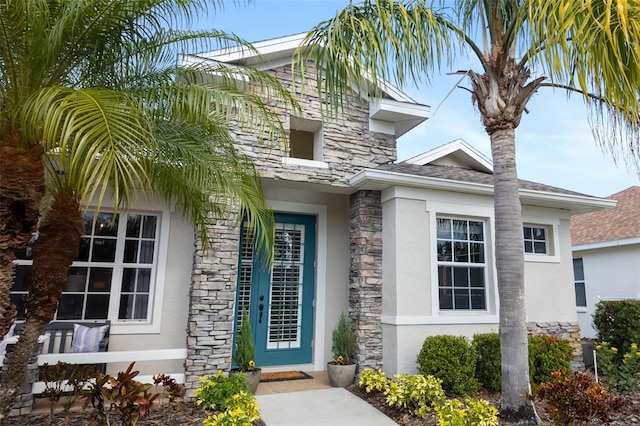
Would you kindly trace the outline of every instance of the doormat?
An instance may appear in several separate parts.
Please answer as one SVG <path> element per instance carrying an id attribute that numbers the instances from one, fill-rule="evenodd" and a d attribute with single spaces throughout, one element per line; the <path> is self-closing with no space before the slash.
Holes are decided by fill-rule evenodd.
<path id="1" fill-rule="evenodd" d="M 286 381 L 290 380 L 313 379 L 313 377 L 301 371 L 286 371 L 282 372 L 261 373 L 260 380 L 261 383 L 269 382 Z"/>

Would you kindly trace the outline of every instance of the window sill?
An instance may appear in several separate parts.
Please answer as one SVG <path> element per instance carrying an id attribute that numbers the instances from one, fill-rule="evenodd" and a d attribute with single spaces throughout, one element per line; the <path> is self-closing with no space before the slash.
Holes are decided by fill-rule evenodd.
<path id="1" fill-rule="evenodd" d="M 556 255 L 552 255 L 534 254 L 525 253 L 525 262 L 548 263 L 560 263 L 560 257 Z"/>
<path id="2" fill-rule="evenodd" d="M 453 312 L 452 315 L 424 316 L 403 316 L 381 315 L 381 321 L 383 324 L 394 325 L 418 325 L 473 324 L 499 324 L 499 316 L 485 312 L 471 312 L 465 315 L 462 315 L 457 312 Z"/>
<path id="3" fill-rule="evenodd" d="M 117 335 L 140 334 L 156 334 L 160 332 L 160 324 L 151 323 L 145 322 L 122 322 L 116 323 L 112 322 L 110 333 L 110 335 Z"/>
<path id="4" fill-rule="evenodd" d="M 587 307 L 577 307 L 577 313 L 588 313 L 588 311 Z"/>
<path id="5" fill-rule="evenodd" d="M 298 158 L 286 157 L 282 157 L 282 163 L 286 166 L 290 165 L 294 165 L 310 167 L 328 169 L 329 167 L 328 163 L 322 161 L 302 159 Z"/>

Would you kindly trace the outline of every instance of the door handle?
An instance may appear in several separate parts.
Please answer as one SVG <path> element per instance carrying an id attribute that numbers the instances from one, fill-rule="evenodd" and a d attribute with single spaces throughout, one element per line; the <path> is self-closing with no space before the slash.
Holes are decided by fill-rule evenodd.
<path id="1" fill-rule="evenodd" d="M 262 303 L 260 303 L 258 307 L 259 311 L 259 321 L 260 325 L 262 323 L 262 319 L 264 307 L 264 304 Z"/>

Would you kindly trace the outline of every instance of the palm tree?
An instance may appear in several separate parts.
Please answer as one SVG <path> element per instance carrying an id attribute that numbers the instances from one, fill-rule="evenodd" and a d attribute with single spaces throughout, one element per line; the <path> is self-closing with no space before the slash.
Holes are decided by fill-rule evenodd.
<path id="1" fill-rule="evenodd" d="M 0 229 L 1 281 L 10 283 L 13 251 L 26 245 L 36 230 L 38 235 L 32 250 L 33 266 L 26 305 L 27 313 L 21 337 L 4 370 L 0 383 L 0 424 L 5 418 L 25 377 L 26 366 L 35 349 L 38 335 L 53 317 L 72 261 L 76 258 L 84 227 L 82 209 L 89 205 L 99 210 L 108 195 L 114 200 L 116 212 L 139 197 L 155 193 L 182 209 L 202 237 L 214 218 L 236 213 L 261 231 L 262 247 L 270 247 L 273 217 L 262 195 L 259 176 L 250 160 L 236 151 L 229 131 L 231 123 L 248 125 L 266 141 L 284 141 L 286 137 L 281 121 L 261 100 L 268 97 L 295 109 L 293 98 L 274 78 L 252 69 L 229 69 L 222 65 L 195 65 L 182 68 L 175 65 L 177 53 L 232 44 L 253 48 L 235 35 L 216 31 L 177 31 L 170 28 L 202 12 L 207 7 L 224 3 L 201 0 L 27 0 L 0 4 L 0 27 L 7 36 L 0 43 L 0 101 L 4 114 L 0 135 L 1 161 L 0 211 L 6 227 Z M 25 194 L 17 191 L 33 168 L 40 177 Z M 17 202 L 35 205 L 35 213 L 15 215 Z M 236 80 L 247 82 L 242 91 Z M 8 299 L 9 287 L 0 290 Z"/>
<path id="2" fill-rule="evenodd" d="M 500 323 L 502 370 L 501 416 L 508 420 L 521 420 L 537 425 L 537 415 L 527 396 L 530 391 L 528 372 L 527 336 L 524 297 L 524 267 L 521 208 L 519 199 L 515 157 L 515 133 L 530 97 L 543 87 L 555 87 L 582 96 L 590 112 L 590 124 L 599 143 L 613 150 L 628 148 L 632 154 L 638 150 L 640 67 L 640 3 L 631 1 L 551 0 L 465 0 L 433 2 L 422 0 L 366 0 L 359 5 L 351 4 L 331 19 L 320 23 L 308 34 L 295 62 L 301 71 L 309 58 L 324 65 L 324 72 L 318 74 L 317 85 L 326 95 L 326 109 L 330 115 L 340 110 L 346 89 L 351 88 L 374 95 L 380 95 L 379 82 L 384 79 L 393 80 L 402 85 L 408 82 L 428 81 L 432 73 L 452 64 L 458 56 L 470 54 L 477 62 L 477 68 L 457 71 L 462 81 L 466 78 L 472 102 L 478 108 L 483 125 L 490 137 L 494 167 L 495 249 L 500 306 Z"/>

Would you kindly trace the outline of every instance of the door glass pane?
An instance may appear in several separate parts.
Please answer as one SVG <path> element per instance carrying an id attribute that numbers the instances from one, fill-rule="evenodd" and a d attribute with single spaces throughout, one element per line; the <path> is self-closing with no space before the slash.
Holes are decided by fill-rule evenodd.
<path id="1" fill-rule="evenodd" d="M 275 249 L 276 259 L 271 272 L 271 286 L 269 298 L 269 317 L 267 337 L 267 349 L 299 348 L 301 344 L 300 336 L 302 321 L 301 311 L 302 307 L 303 285 L 302 281 L 304 256 L 304 225 L 285 223 L 279 223 L 276 230 Z"/>

